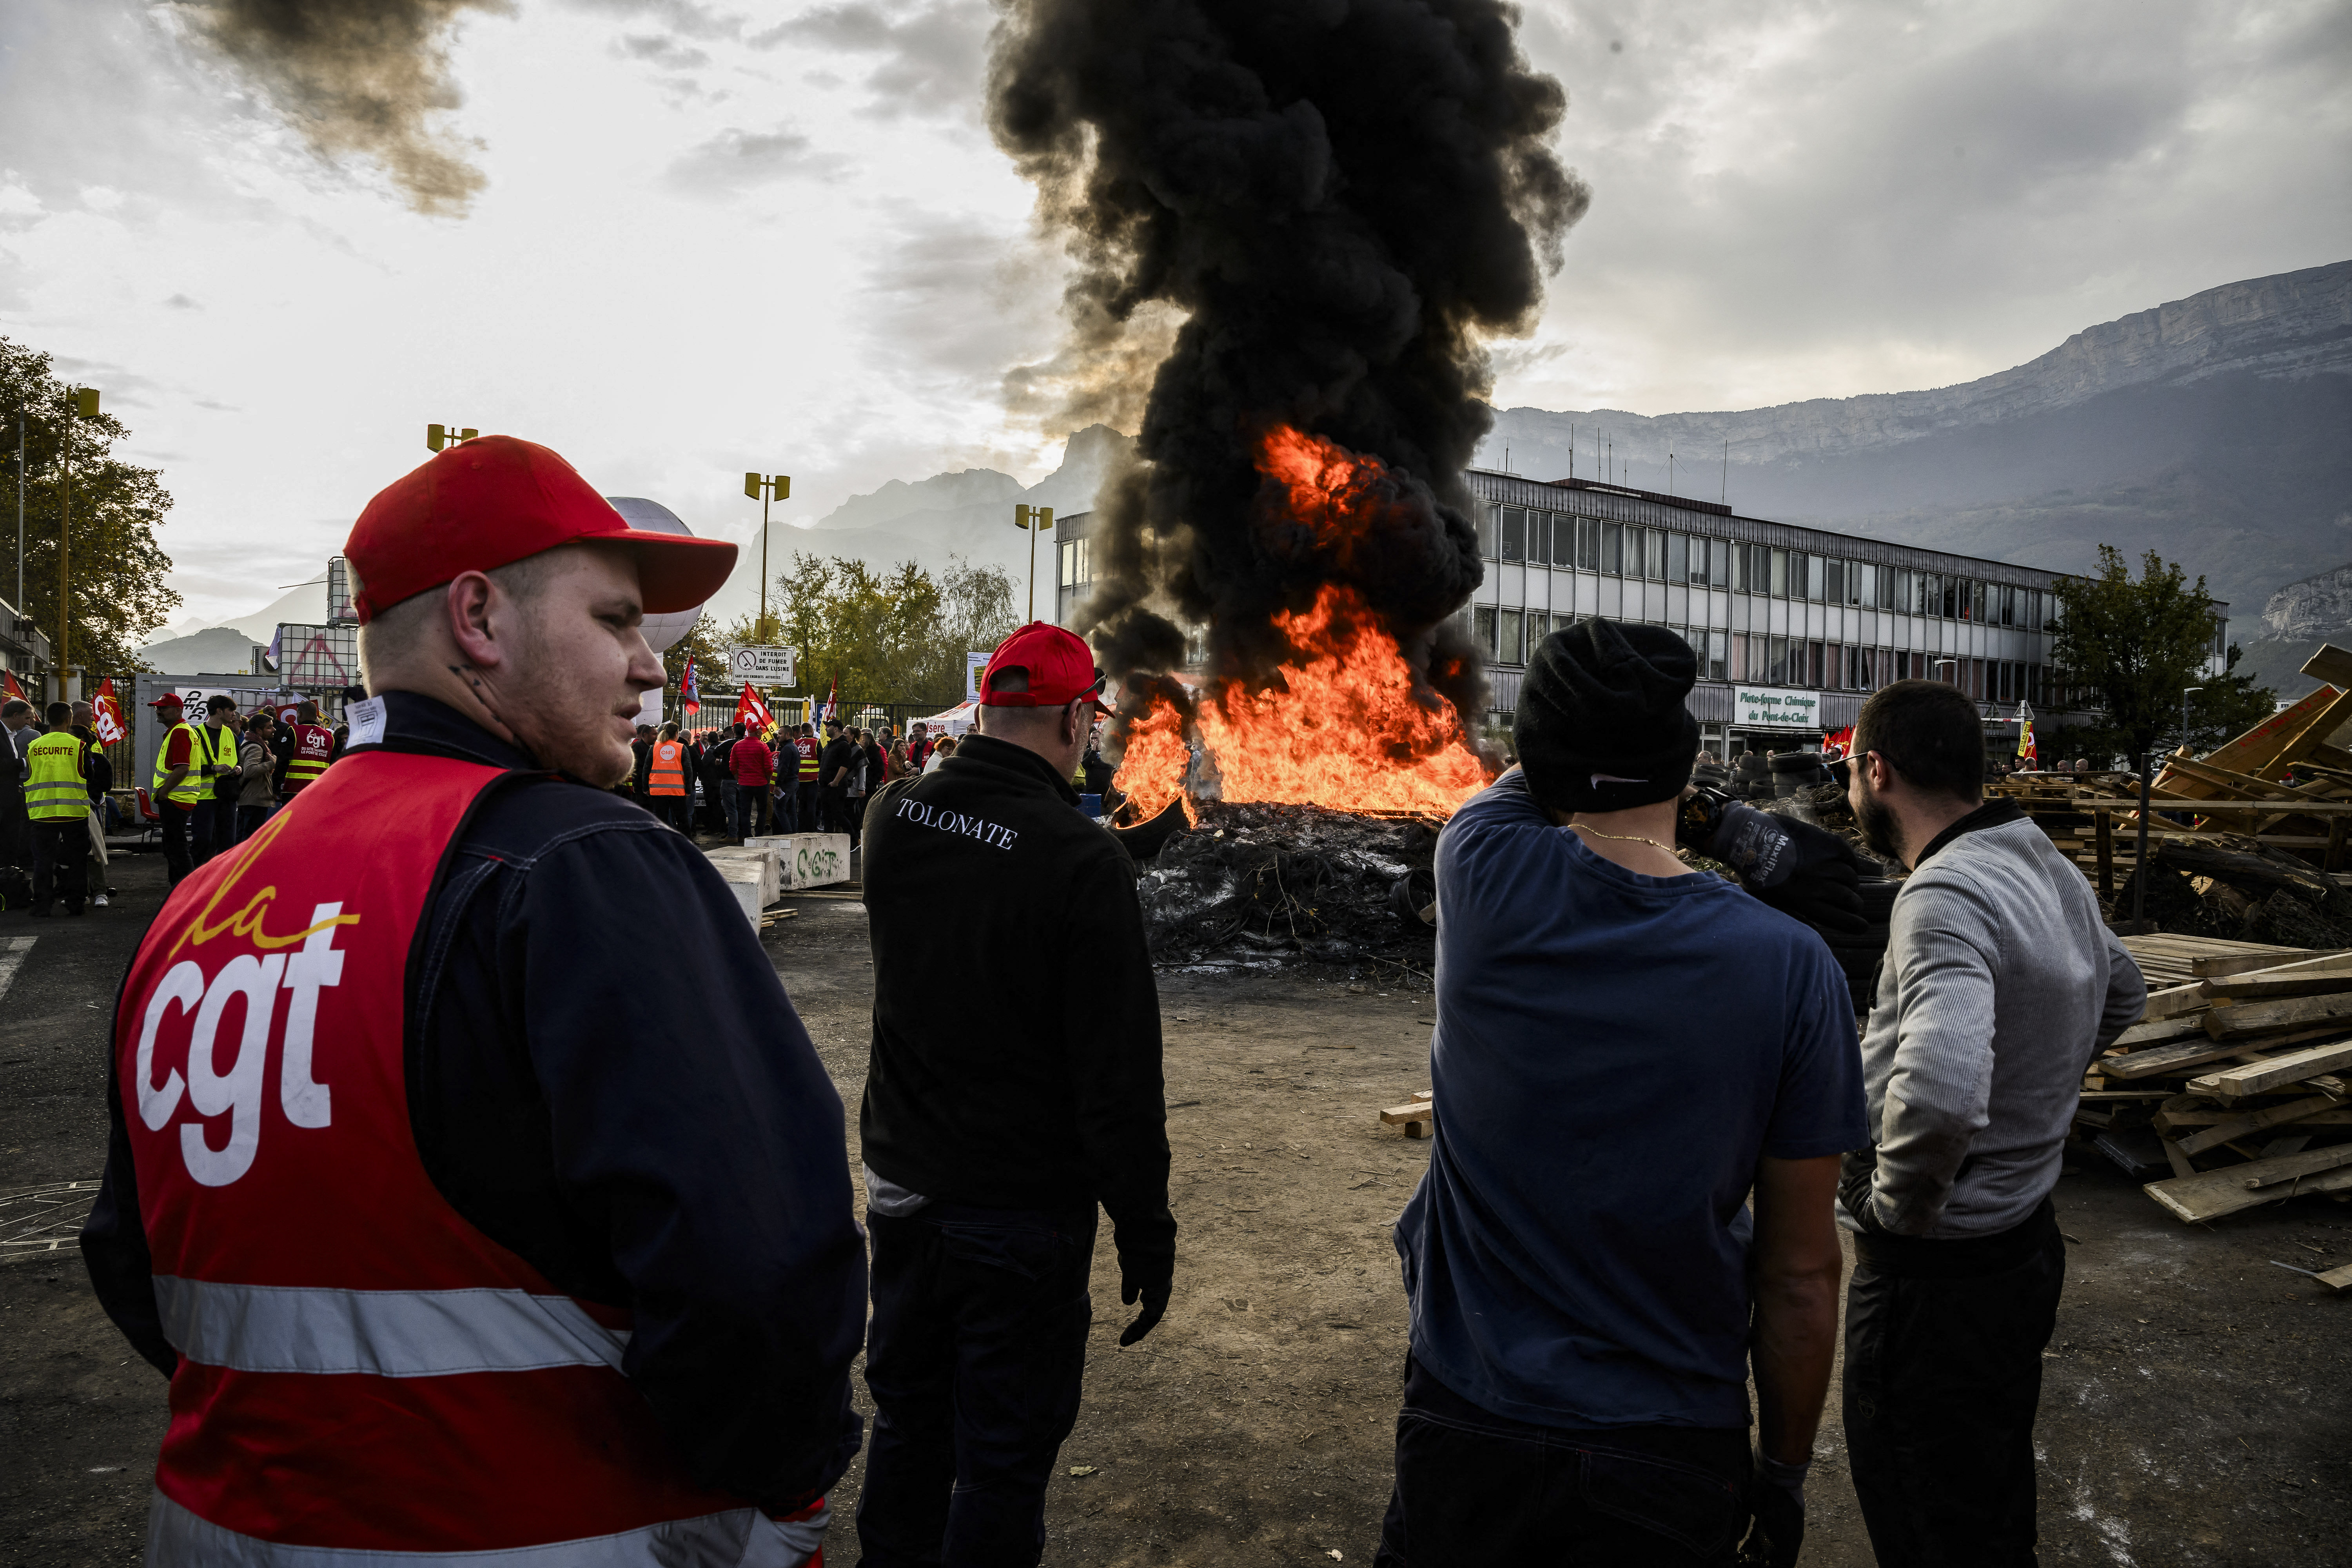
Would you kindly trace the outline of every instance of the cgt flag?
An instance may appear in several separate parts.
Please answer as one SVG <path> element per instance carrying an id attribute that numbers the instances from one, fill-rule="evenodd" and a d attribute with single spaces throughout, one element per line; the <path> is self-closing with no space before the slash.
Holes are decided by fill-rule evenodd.
<path id="1" fill-rule="evenodd" d="M 774 721 L 767 706 L 747 680 L 740 695 L 734 719 L 746 726 L 747 733 L 763 736 Z"/>
<path id="2" fill-rule="evenodd" d="M 2028 703 L 2021 700 L 2017 715 L 2020 730 L 2017 755 L 2033 768 L 2038 768 L 2038 749 L 2033 731 L 2032 718 Z"/>
<path id="3" fill-rule="evenodd" d="M 11 671 L 0 670 L 0 680 L 5 680 L 5 695 L 10 699 L 19 700 L 29 700 L 24 689 Z"/>
<path id="4" fill-rule="evenodd" d="M 126 738 L 128 731 L 121 714 L 113 681 L 109 678 L 102 680 L 92 700 L 92 727 L 101 744 L 112 745 Z"/>
<path id="5" fill-rule="evenodd" d="M 689 655 L 686 661 L 681 680 L 681 707 L 687 714 L 698 714 L 700 707 L 694 657 Z"/>
<path id="6" fill-rule="evenodd" d="M 1825 761 L 1836 761 L 1846 757 L 1850 752 L 1853 737 L 1853 727 L 1850 725 L 1824 736 L 1822 750 Z"/>

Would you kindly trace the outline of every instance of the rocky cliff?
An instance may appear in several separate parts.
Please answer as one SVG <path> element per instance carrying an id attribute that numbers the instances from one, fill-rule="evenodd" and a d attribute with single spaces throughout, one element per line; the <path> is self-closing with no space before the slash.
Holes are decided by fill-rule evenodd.
<path id="1" fill-rule="evenodd" d="M 2033 361 L 1970 383 L 1937 389 L 1803 402 L 1753 410 L 1644 416 L 1611 409 L 1559 413 L 1518 406 L 1500 412 L 1480 460 L 1498 465 L 1507 444 L 1514 472 L 1544 479 L 1567 475 L 1570 426 L 1575 430 L 1577 472 L 1593 478 L 1592 457 L 1608 441 L 1618 462 L 1636 465 L 1635 484 L 1664 488 L 1668 453 L 1679 454 L 1685 493 L 1704 492 L 1727 442 L 1734 474 L 1744 466 L 1838 457 L 2068 408 L 2126 387 L 2183 385 L 2233 373 L 2276 380 L 2352 372 L 2352 261 L 2225 285 L 2084 330 Z"/>

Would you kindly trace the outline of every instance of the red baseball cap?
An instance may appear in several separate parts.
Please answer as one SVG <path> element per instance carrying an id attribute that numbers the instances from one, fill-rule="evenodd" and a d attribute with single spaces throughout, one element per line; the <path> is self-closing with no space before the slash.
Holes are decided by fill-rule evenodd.
<path id="1" fill-rule="evenodd" d="M 560 456 L 545 447 L 509 437 L 488 436 L 447 448 L 375 495 L 356 521 L 343 549 L 356 580 L 353 605 L 361 622 L 467 571 L 488 571 L 579 541 L 634 545 L 646 613 L 662 614 L 692 609 L 721 587 L 733 568 L 738 548 L 730 542 L 635 530 Z"/>
<path id="2" fill-rule="evenodd" d="M 1096 665 L 1087 645 L 1074 634 L 1050 623 L 1032 622 L 1005 639 L 993 653 L 980 681 L 981 705 L 1013 707 L 1059 707 L 1087 697 L 1104 713 L 1113 710 L 1100 696 L 1107 679 Z M 1023 668 L 1027 674 L 1027 690 L 992 691 L 990 681 L 1001 669 Z"/>
<path id="3" fill-rule="evenodd" d="M 165 706 L 184 707 L 184 700 L 177 692 L 167 690 L 157 699 L 152 700 L 146 705 L 152 708 L 161 708 Z"/>

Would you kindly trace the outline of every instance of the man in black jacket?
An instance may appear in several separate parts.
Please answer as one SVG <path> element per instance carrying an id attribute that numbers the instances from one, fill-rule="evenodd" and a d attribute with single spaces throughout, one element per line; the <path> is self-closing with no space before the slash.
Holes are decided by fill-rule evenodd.
<path id="1" fill-rule="evenodd" d="M 935 773 L 878 791 L 867 811 L 864 880 L 877 975 L 869 1072 L 860 1116 L 874 1283 L 866 1375 L 877 1413 L 857 1523 L 867 1568 L 940 1563 L 1036 1564 L 1043 1551 L 1045 1484 L 1078 1408 L 1091 1306 L 1087 1292 L 1098 1199 L 1113 1224 L 1125 1301 L 1142 1305 L 1119 1343 L 1133 1344 L 1160 1319 L 1171 1295 L 1174 1253 L 1157 999 L 1129 856 L 1078 809 L 1069 779 L 1086 744 L 1103 681 L 1082 641 L 1062 629 L 1035 622 L 999 647 L 982 679 L 982 729 Z M 929 1000 L 942 994 L 980 999 L 978 1007 L 943 1012 Z"/>

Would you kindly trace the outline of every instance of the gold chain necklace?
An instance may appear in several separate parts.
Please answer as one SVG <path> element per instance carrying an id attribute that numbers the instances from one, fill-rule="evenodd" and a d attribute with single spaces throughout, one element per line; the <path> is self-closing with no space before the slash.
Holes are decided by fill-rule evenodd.
<path id="1" fill-rule="evenodd" d="M 1640 842 L 1659 848 L 1664 852 L 1679 859 L 1678 856 L 1675 850 L 1654 839 L 1642 836 L 1627 836 L 1612 834 L 1585 824 L 1570 823 L 1569 826 L 1574 830 L 1590 833 L 1600 837 L 1622 842 Z"/>

